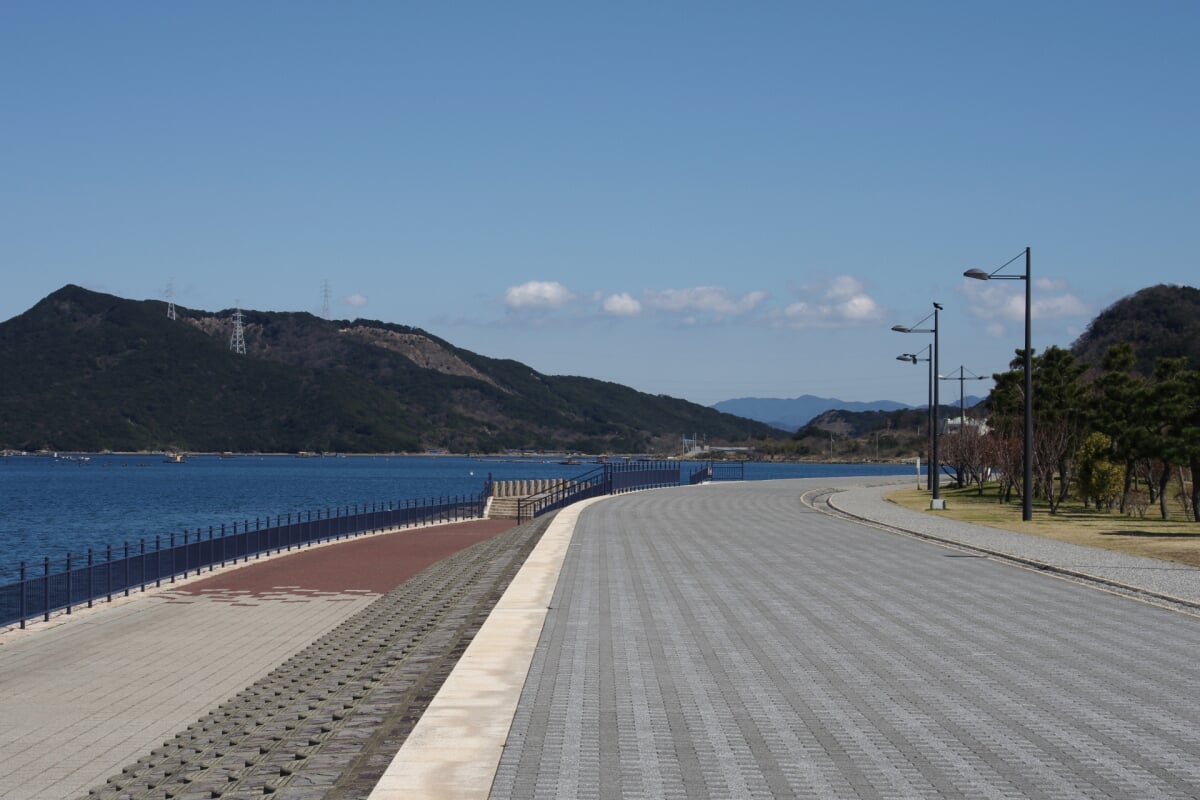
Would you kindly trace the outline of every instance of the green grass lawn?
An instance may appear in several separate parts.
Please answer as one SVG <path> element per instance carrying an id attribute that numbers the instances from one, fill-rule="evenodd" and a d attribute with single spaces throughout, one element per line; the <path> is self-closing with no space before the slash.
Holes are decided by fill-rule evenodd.
<path id="1" fill-rule="evenodd" d="M 1145 517 L 1100 511 L 1069 501 L 1062 504 L 1057 514 L 1051 515 L 1046 505 L 1035 502 L 1033 519 L 1027 523 L 1022 520 L 1020 499 L 1005 505 L 999 504 L 997 487 L 991 486 L 980 496 L 977 488 L 963 490 L 943 488 L 940 494 L 947 504 L 944 511 L 929 511 L 931 495 L 929 491 L 910 488 L 891 493 L 886 498 L 904 507 L 968 522 L 1075 543 L 1177 562 L 1200 567 L 1200 523 L 1186 521 L 1181 506 L 1172 504 L 1172 520 L 1161 520 L 1157 504 L 1147 509 Z"/>

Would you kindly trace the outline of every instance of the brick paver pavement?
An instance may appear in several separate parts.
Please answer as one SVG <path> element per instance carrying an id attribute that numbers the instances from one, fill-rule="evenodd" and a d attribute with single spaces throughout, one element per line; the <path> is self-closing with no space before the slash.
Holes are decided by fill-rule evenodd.
<path id="1" fill-rule="evenodd" d="M 772 798 L 1192 798 L 1200 796 L 1200 706 L 1193 698 L 1200 681 L 1200 618 L 824 515 L 803 507 L 799 482 L 760 482 L 638 493 L 600 502 L 581 513 L 493 786 L 493 798 Z"/>

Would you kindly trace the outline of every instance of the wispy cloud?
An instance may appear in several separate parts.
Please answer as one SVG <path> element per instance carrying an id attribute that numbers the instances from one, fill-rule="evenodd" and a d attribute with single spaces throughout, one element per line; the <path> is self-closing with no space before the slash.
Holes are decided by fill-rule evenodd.
<path id="1" fill-rule="evenodd" d="M 725 287 L 711 285 L 650 290 L 609 292 L 595 291 L 588 297 L 597 316 L 631 319 L 637 317 L 667 319 L 684 326 L 738 320 L 796 328 L 820 327 L 824 328 L 845 327 L 876 322 L 882 318 L 882 309 L 857 278 L 842 274 L 808 289 L 811 297 L 796 302 L 782 309 L 770 305 L 771 294 L 765 290 L 755 290 L 739 294 Z M 503 302 L 510 311 L 539 311 L 522 319 L 525 324 L 545 325 L 557 318 L 551 313 L 575 303 L 580 297 L 558 281 L 530 281 L 506 289 Z"/>
<path id="2" fill-rule="evenodd" d="M 575 295 L 564 285 L 556 281 L 530 281 L 510 288 L 505 291 L 504 300 L 505 305 L 511 310 L 536 309 L 544 310 L 561 308 L 575 299 Z"/>
<path id="3" fill-rule="evenodd" d="M 1023 290 L 1014 286 L 968 280 L 963 282 L 963 291 L 967 299 L 968 309 L 975 317 L 986 320 L 1023 321 L 1025 314 L 1025 299 Z M 1045 320 L 1085 316 L 1090 313 L 1085 303 L 1069 291 L 1068 285 L 1063 281 L 1044 279 L 1034 281 L 1034 292 L 1032 306 L 1032 318 Z"/>
<path id="4" fill-rule="evenodd" d="M 882 318 L 882 308 L 867 292 L 862 282 L 855 277 L 842 275 L 807 290 L 811 297 L 791 303 L 773 317 L 772 323 L 780 327 L 803 328 L 824 328 L 847 327 L 865 323 L 874 323 Z"/>
<path id="5" fill-rule="evenodd" d="M 739 297 L 735 296 L 725 288 L 712 286 L 704 286 L 679 289 L 669 289 L 658 291 L 648 291 L 644 294 L 647 305 L 656 310 L 677 313 L 707 313 L 722 316 L 738 316 L 754 310 L 766 300 L 769 294 L 765 291 L 753 291 Z"/>
<path id="6" fill-rule="evenodd" d="M 346 296 L 341 299 L 342 303 L 348 306 L 359 308 L 364 307 L 368 305 L 368 301 L 367 297 L 359 293 L 355 293 Z"/>

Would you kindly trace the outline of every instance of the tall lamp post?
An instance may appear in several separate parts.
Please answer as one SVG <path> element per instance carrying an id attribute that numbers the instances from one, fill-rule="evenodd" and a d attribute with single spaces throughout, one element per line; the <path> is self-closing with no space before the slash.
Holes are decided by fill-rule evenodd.
<path id="1" fill-rule="evenodd" d="M 932 455 L 933 421 L 933 380 L 932 357 L 920 358 L 918 354 L 907 353 L 896 356 L 897 360 L 904 361 L 915 365 L 920 362 L 929 362 L 927 385 L 928 396 L 927 403 L 927 423 L 930 449 L 929 451 Z M 927 469 L 927 489 L 932 489 L 933 475 L 933 469 Z M 927 345 L 920 353 L 931 349 L 932 345 Z"/>
<path id="2" fill-rule="evenodd" d="M 1022 521 L 1032 521 L 1033 460 L 1032 456 L 1033 428 L 1032 346 L 1031 335 L 1031 251 L 1027 246 L 1022 254 L 1019 254 L 990 273 L 980 269 L 969 269 L 963 273 L 965 277 L 982 280 L 1025 280 L 1025 320 L 1024 375 L 1024 430 L 1022 498 L 1023 502 Z M 1000 271 L 1019 259 L 1023 254 L 1025 262 L 1025 275 L 1000 275 Z"/>
<path id="3" fill-rule="evenodd" d="M 932 441 L 930 467 L 932 490 L 931 508 L 938 510 L 944 509 L 944 502 L 940 496 L 940 473 L 940 461 L 938 449 L 939 399 L 938 381 L 931 378 L 932 390 Z M 933 337 L 931 370 L 934 376 L 938 376 L 938 315 L 943 306 L 934 301 L 932 313 L 911 327 L 898 325 L 892 327 L 893 331 L 904 333 L 932 333 Z M 927 329 L 918 327 L 931 317 L 934 325 Z"/>

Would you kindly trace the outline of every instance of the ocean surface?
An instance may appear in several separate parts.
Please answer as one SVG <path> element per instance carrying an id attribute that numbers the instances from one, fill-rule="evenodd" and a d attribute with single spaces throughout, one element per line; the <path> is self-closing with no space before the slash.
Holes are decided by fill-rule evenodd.
<path id="1" fill-rule="evenodd" d="M 145 538 L 151 547 L 156 536 L 256 519 L 345 507 L 479 494 L 490 473 L 495 480 L 577 477 L 597 467 L 594 463 L 563 464 L 552 458 L 509 458 L 441 456 L 391 456 L 307 457 L 241 455 L 233 457 L 189 456 L 183 463 L 171 463 L 161 455 L 59 456 L 15 456 L 0 458 L 0 584 L 14 578 L 20 561 L 40 565 L 47 556 L 55 566 L 69 554 L 83 556 L 90 547 L 100 554 L 106 547 L 121 548 L 126 541 L 134 548 Z M 856 464 L 777 464 L 750 462 L 745 467 L 745 479 L 796 478 L 847 475 L 914 475 L 912 465 Z M 683 462 L 684 475 L 699 465 Z"/>

